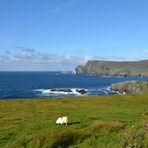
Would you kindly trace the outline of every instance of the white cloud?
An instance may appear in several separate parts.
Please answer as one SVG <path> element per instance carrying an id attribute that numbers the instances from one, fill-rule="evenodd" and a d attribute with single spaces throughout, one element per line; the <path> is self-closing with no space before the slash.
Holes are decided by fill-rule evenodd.
<path id="1" fill-rule="evenodd" d="M 63 9 L 72 5 L 73 5 L 77 3 L 77 0 L 71 0 L 58 6 L 51 12 L 53 13 L 57 13 Z"/>
<path id="2" fill-rule="evenodd" d="M 92 57 L 87 56 L 85 57 L 80 57 L 69 55 L 59 55 L 46 53 L 42 53 L 37 51 L 36 50 L 27 48 L 28 49 L 22 49 L 15 53 L 9 52 L 8 50 L 5 54 L 1 54 L 0 57 L 0 70 L 3 70 L 5 66 L 5 70 L 13 69 L 14 64 L 16 69 L 17 66 L 17 70 L 29 70 L 27 69 L 36 70 L 72 70 L 79 64 L 83 64 L 88 60 L 92 58 Z"/>
<path id="3" fill-rule="evenodd" d="M 146 56 L 145 57 L 147 56 L 148 50 L 146 50 L 134 51 L 136 52 L 131 54 L 133 55 L 126 55 L 126 57 L 104 57 L 90 56 L 86 55 L 82 57 L 70 55 L 61 55 L 46 53 L 42 52 L 42 53 L 37 51 L 33 49 L 26 48 L 24 49 L 19 49 L 18 52 L 13 53 L 8 51 L 2 54 L 0 54 L 0 71 L 7 70 L 32 70 L 32 71 L 36 70 L 40 71 L 41 70 L 47 71 L 52 70 L 57 70 L 55 71 L 62 70 L 74 70 L 77 65 L 85 64 L 88 60 L 102 60 L 119 61 L 142 60 L 139 58 L 140 59 L 136 59 L 138 54 L 140 58 L 141 53 L 142 54 Z M 133 56 L 134 53 L 137 56 Z"/>
<path id="4" fill-rule="evenodd" d="M 139 50 L 134 53 L 138 55 L 144 54 L 148 54 L 148 50 L 144 49 L 146 50 Z"/>
<path id="5" fill-rule="evenodd" d="M 126 54 L 128 55 L 125 55 L 129 58 L 127 59 L 133 59 L 131 60 L 135 59 L 133 60 L 139 60 L 148 59 L 148 49 L 142 49 L 140 50 L 135 50 L 132 52 Z"/>

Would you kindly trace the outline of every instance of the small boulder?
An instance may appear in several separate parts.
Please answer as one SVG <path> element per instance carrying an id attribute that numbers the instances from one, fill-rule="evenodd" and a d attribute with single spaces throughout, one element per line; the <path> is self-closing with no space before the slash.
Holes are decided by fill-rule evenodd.
<path id="1" fill-rule="evenodd" d="M 77 92 L 83 95 L 84 94 L 86 94 L 88 92 L 84 89 L 76 89 L 76 93 Z"/>

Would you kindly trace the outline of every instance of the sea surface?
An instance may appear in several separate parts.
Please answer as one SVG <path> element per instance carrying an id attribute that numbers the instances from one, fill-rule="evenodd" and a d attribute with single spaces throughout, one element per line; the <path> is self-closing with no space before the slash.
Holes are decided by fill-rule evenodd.
<path id="1" fill-rule="evenodd" d="M 62 72 L 0 72 L 0 99 L 17 99 L 22 98 L 26 99 L 31 98 L 50 98 L 59 97 L 76 96 L 80 96 L 82 95 L 78 93 L 77 94 L 76 89 L 83 89 L 87 90 L 86 96 L 97 95 L 102 95 L 113 94 L 115 93 L 107 89 L 112 85 L 110 84 L 115 83 L 130 80 L 137 80 L 141 81 L 143 80 L 148 81 L 148 77 L 129 77 L 125 78 L 121 77 L 104 77 L 96 76 L 80 75 L 76 75 L 72 73 Z M 66 93 L 57 92 L 53 92 L 49 91 L 52 89 L 71 89 L 72 91 L 71 93 L 65 92 Z"/>

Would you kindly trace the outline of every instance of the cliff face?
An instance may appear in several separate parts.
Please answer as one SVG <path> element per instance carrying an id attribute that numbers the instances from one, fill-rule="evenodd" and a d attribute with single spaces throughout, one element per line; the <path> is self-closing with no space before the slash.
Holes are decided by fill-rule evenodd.
<path id="1" fill-rule="evenodd" d="M 119 91 L 117 92 L 124 94 L 122 93 L 131 94 L 137 94 L 148 93 L 148 82 L 131 81 L 126 81 L 128 82 L 124 82 L 112 84 L 110 89 L 114 91 Z"/>
<path id="2" fill-rule="evenodd" d="M 85 63 L 87 64 L 83 66 L 81 65 L 77 66 L 75 70 L 76 70 L 76 74 L 85 74 L 94 75 L 98 75 L 121 76 L 148 76 L 148 60 L 138 61 L 127 62 L 123 62 L 105 61 L 98 61 L 92 60 Z"/>

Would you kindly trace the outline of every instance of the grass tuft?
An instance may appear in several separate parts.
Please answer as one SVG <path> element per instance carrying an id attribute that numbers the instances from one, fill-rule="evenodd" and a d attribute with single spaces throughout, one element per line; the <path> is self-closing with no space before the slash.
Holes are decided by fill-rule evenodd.
<path id="1" fill-rule="evenodd" d="M 119 130 L 124 128 L 124 124 L 116 121 L 110 121 L 110 122 L 98 120 L 99 121 L 96 121 L 89 126 L 89 128 L 93 130 L 93 131 L 103 129 L 109 131 L 119 131 Z"/>
<path id="2" fill-rule="evenodd" d="M 62 148 L 67 147 L 71 145 L 76 144 L 77 144 L 78 140 L 80 140 L 82 136 L 82 133 L 78 130 L 74 130 L 76 131 L 68 131 L 60 133 L 55 133 L 52 135 L 53 141 L 52 145 L 51 143 L 51 148 L 64 147 Z"/>

